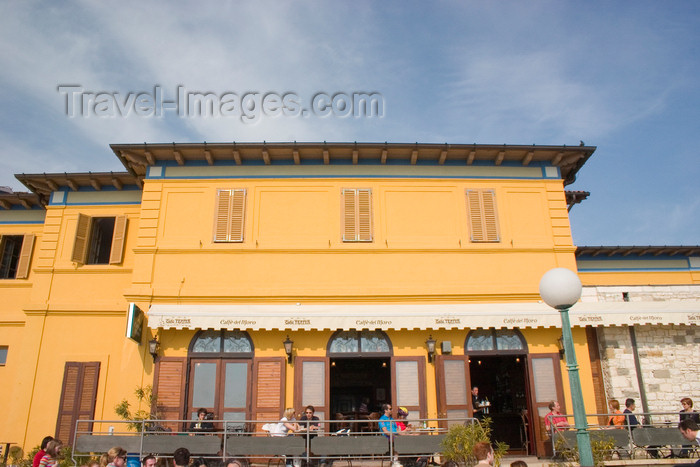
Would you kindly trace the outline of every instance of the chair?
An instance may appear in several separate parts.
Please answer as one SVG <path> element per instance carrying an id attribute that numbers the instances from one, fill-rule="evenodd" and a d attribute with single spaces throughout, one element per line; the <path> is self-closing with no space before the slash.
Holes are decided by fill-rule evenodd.
<path id="1" fill-rule="evenodd" d="M 523 409 L 520 414 L 522 423 L 520 429 L 521 443 L 524 448 L 526 456 L 529 456 L 529 422 L 527 409 Z"/>
<path id="2" fill-rule="evenodd" d="M 360 432 L 379 432 L 378 421 L 380 417 L 380 412 L 373 412 L 368 415 L 368 422 L 361 427 Z"/>

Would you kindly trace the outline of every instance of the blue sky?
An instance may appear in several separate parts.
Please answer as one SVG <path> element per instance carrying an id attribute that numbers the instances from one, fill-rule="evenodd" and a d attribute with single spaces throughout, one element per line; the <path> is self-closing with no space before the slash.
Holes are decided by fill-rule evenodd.
<path id="1" fill-rule="evenodd" d="M 700 1 L 614 1 L 342 2 L 74 2 L 2 2 L 0 15 L 0 184 L 23 190 L 12 174 L 23 173 L 124 170 L 109 148 L 109 143 L 232 141 L 338 141 L 574 145 L 581 141 L 599 147 L 569 189 L 591 191 L 591 197 L 571 211 L 573 236 L 577 245 L 697 245 L 700 228 L 700 52 Z M 190 91 L 296 94 L 304 103 L 317 93 L 379 92 L 384 98 L 384 114 L 382 118 L 264 116 L 249 124 L 236 117 L 180 117 L 173 111 L 160 116 L 65 116 L 65 96 L 56 89 L 60 85 L 78 85 L 86 92 L 150 93 L 157 84 L 168 99 L 175 95 L 178 84 Z"/>

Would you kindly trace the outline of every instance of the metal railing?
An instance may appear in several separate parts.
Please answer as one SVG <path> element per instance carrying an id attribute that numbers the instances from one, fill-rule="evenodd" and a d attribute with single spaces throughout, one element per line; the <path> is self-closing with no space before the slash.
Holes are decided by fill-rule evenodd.
<path id="1" fill-rule="evenodd" d="M 390 432 L 388 436 L 380 430 L 380 423 L 385 420 L 363 418 L 338 420 L 324 419 L 308 421 L 291 421 L 303 427 L 316 424 L 319 429 L 296 432 L 292 436 L 276 435 L 262 428 L 266 425 L 277 425 L 281 420 L 146 420 L 135 422 L 111 420 L 79 420 L 76 425 L 73 440 L 73 460 L 77 466 L 76 457 L 107 452 L 112 447 L 119 446 L 140 460 L 144 455 L 153 454 L 163 458 L 171 458 L 174 451 L 180 447 L 186 447 L 197 458 L 222 460 L 233 457 L 304 460 L 308 462 L 346 459 L 374 459 L 391 462 L 400 456 L 434 456 L 442 451 L 441 442 L 448 427 L 454 424 L 473 423 L 474 418 L 426 419 L 412 419 L 405 421 L 413 426 L 410 430 L 400 432 L 395 420 L 385 422 L 393 425 L 396 432 Z M 192 422 L 202 422 L 208 428 L 191 431 Z"/>
<path id="2" fill-rule="evenodd" d="M 601 441 L 600 446 L 611 443 L 615 445 L 604 454 L 609 458 L 616 456 L 622 459 L 628 458 L 633 459 L 671 457 L 689 457 L 698 456 L 698 446 L 682 437 L 677 427 L 680 420 L 679 412 L 647 412 L 649 413 L 586 414 L 588 421 L 588 430 L 592 442 Z M 561 455 L 567 451 L 576 449 L 577 445 L 573 415 L 560 414 L 554 417 L 566 418 L 568 426 L 557 426 L 550 421 L 549 437 L 552 442 L 554 456 Z M 624 423 L 620 425 L 611 425 L 609 421 L 612 417 L 624 417 Z M 637 426 L 630 423 L 631 416 L 635 417 L 638 422 Z"/>

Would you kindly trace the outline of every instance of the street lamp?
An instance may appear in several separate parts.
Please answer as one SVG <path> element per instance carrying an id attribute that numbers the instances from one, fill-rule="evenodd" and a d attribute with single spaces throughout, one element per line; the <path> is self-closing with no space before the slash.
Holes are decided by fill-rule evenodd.
<path id="1" fill-rule="evenodd" d="M 562 335 L 571 390 L 579 455 L 579 462 L 581 466 L 594 466 L 589 433 L 587 429 L 587 422 L 581 387 L 578 365 L 574 351 L 573 340 L 569 318 L 569 308 L 575 304 L 581 296 L 582 286 L 578 276 L 570 270 L 565 268 L 554 268 L 544 274 L 539 285 L 540 295 L 547 305 L 560 311 L 562 323 Z"/>

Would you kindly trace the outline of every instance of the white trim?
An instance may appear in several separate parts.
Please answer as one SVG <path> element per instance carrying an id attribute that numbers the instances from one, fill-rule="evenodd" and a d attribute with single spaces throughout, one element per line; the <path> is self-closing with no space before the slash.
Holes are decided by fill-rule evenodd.
<path id="1" fill-rule="evenodd" d="M 315 305 L 199 305 L 195 304 L 179 305 L 156 304 L 151 306 L 148 315 L 149 326 L 153 328 L 176 329 L 306 330 L 369 329 L 393 330 L 398 329 L 418 329 L 422 330 L 441 329 L 515 328 L 561 327 L 561 319 L 558 312 L 542 303 L 479 304 L 391 305 L 345 305 L 341 304 Z M 579 303 L 571 309 L 570 318 L 572 326 L 602 326 L 656 324 L 700 324 L 700 301 L 682 302 L 661 302 Z"/>

